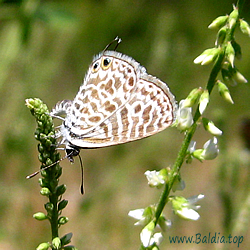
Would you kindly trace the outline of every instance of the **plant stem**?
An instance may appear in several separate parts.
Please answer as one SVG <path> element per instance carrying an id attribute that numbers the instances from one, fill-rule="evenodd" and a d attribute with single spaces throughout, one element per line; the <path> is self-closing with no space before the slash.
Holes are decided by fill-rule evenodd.
<path id="1" fill-rule="evenodd" d="M 159 218 L 161 215 L 164 208 L 168 201 L 168 198 L 176 177 L 179 175 L 181 167 L 185 159 L 188 147 L 196 130 L 198 122 L 201 116 L 199 111 L 199 107 L 197 107 L 194 117 L 194 122 L 190 129 L 187 131 L 180 149 L 176 160 L 172 168 L 169 176 L 170 176 L 169 180 L 166 184 L 162 193 L 158 204 L 156 210 L 155 218 L 154 221 L 156 226 Z M 207 84 L 206 88 L 210 96 L 216 82 L 217 77 L 222 67 L 224 61 L 225 55 L 225 50 L 227 43 L 233 39 L 234 32 L 236 25 L 228 30 L 226 37 L 221 47 L 221 51 L 218 56 L 211 71 Z M 243 0 L 238 0 L 237 6 L 240 11 L 244 2 Z"/>

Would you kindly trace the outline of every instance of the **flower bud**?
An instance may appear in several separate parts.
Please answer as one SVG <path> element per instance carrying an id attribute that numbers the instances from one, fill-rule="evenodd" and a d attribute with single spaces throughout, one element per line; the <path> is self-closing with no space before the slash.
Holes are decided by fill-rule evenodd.
<path id="1" fill-rule="evenodd" d="M 53 250 L 54 249 L 60 249 L 61 247 L 61 241 L 59 237 L 55 237 L 52 241 Z"/>
<path id="2" fill-rule="evenodd" d="M 56 192 L 57 196 L 59 196 L 65 193 L 66 189 L 66 185 L 64 184 L 61 185 L 56 188 Z"/>
<path id="3" fill-rule="evenodd" d="M 50 244 L 48 243 L 42 243 L 35 249 L 38 250 L 48 250 L 50 246 Z"/>
<path id="4" fill-rule="evenodd" d="M 196 102 L 200 96 L 203 90 L 201 89 L 203 88 L 196 88 L 192 90 L 184 101 L 182 105 L 183 108 L 192 107 Z"/>
<path id="5" fill-rule="evenodd" d="M 221 27 L 225 25 L 228 19 L 228 15 L 224 16 L 220 16 L 218 17 L 213 21 L 212 22 L 208 27 L 210 29 L 220 28 Z"/>
<path id="6" fill-rule="evenodd" d="M 228 88 L 225 84 L 218 80 L 217 82 L 218 88 L 220 94 L 224 99 L 232 104 L 234 104 L 233 100 L 232 99 Z"/>
<path id="7" fill-rule="evenodd" d="M 53 211 L 54 207 L 53 203 L 49 202 L 48 202 L 44 205 L 47 212 L 49 212 Z"/>
<path id="8" fill-rule="evenodd" d="M 69 220 L 68 217 L 63 216 L 59 218 L 58 223 L 58 224 L 62 225 L 66 224 Z"/>
<path id="9" fill-rule="evenodd" d="M 223 27 L 218 31 L 215 43 L 216 48 L 217 47 L 223 43 L 225 39 L 227 32 L 227 28 L 225 27 Z"/>
<path id="10" fill-rule="evenodd" d="M 229 28 L 232 29 L 234 25 L 235 25 L 239 15 L 238 8 L 234 6 L 234 10 L 230 13 L 228 21 L 229 25 Z"/>
<path id="11" fill-rule="evenodd" d="M 228 42 L 227 47 L 226 45 L 225 55 L 228 61 L 231 65 L 233 67 L 234 67 L 234 63 L 235 53 L 234 49 L 231 43 L 232 42 Z"/>
<path id="12" fill-rule="evenodd" d="M 40 221 L 47 219 L 47 217 L 44 213 L 40 212 L 38 212 L 34 214 L 33 217 L 34 218 Z"/>
<path id="13" fill-rule="evenodd" d="M 216 127 L 212 121 L 206 118 L 202 118 L 204 128 L 213 135 L 218 136 L 222 135 L 222 131 Z"/>
<path id="14" fill-rule="evenodd" d="M 46 187 L 42 187 L 40 191 L 40 194 L 44 196 L 49 196 L 51 194 L 50 190 Z"/>
<path id="15" fill-rule="evenodd" d="M 220 52 L 220 48 L 212 48 L 205 50 L 202 54 L 195 59 L 194 58 L 194 63 L 197 64 L 206 65 L 212 62 L 216 59 Z"/>
<path id="16" fill-rule="evenodd" d="M 60 239 L 63 245 L 66 245 L 70 243 L 71 241 L 71 239 L 73 235 L 72 233 L 69 233 L 67 234 L 62 237 L 60 238 L 62 239 Z"/>
<path id="17" fill-rule="evenodd" d="M 244 20 L 241 19 L 240 22 L 240 28 L 243 33 L 249 36 L 250 36 L 250 27 L 248 23 Z"/>
<path id="18" fill-rule="evenodd" d="M 39 183 L 41 187 L 47 187 L 48 186 L 48 182 L 43 178 L 39 178 Z"/>
<path id="19" fill-rule="evenodd" d="M 199 107 L 199 111 L 201 115 L 202 115 L 206 108 L 208 103 L 209 103 L 209 95 L 208 90 L 204 90 L 204 91 L 201 95 L 200 99 L 199 103 L 200 101 Z"/>
<path id="20" fill-rule="evenodd" d="M 237 70 L 236 69 L 232 77 L 234 81 L 236 81 L 238 83 L 247 83 L 248 82 L 246 78 Z"/>
<path id="21" fill-rule="evenodd" d="M 48 152 L 45 156 L 44 154 L 44 158 L 48 158 L 46 160 L 46 165 L 48 166 L 53 164 L 54 163 L 50 158 L 49 159 L 50 155 Z"/>
<path id="22" fill-rule="evenodd" d="M 63 209 L 67 206 L 68 202 L 68 200 L 67 200 L 63 199 L 65 200 L 60 201 L 58 205 L 58 209 L 59 211 Z"/>

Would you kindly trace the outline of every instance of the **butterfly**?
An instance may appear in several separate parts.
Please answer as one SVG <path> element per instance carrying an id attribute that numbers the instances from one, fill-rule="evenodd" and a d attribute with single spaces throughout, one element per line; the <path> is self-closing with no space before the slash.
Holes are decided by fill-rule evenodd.
<path id="1" fill-rule="evenodd" d="M 116 51 L 107 50 L 111 43 L 101 52 L 95 56 L 85 76 L 83 83 L 80 88 L 73 101 L 71 100 L 64 100 L 57 103 L 50 113 L 51 116 L 59 118 L 63 120 L 59 131 L 56 135 L 57 138 L 62 137 L 60 144 L 65 146 L 66 154 L 68 159 L 73 163 L 73 157 L 79 155 L 81 149 L 105 147 L 130 142 L 150 136 L 159 132 L 167 128 L 174 122 L 177 108 L 175 98 L 168 88 L 167 84 L 155 77 L 148 74 L 145 68 L 132 58 Z M 119 44 L 121 40 L 118 37 L 114 39 Z"/>

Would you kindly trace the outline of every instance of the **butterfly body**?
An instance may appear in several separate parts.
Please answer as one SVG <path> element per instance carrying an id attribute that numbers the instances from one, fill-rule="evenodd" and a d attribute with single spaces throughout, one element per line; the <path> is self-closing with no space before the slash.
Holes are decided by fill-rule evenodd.
<path id="1" fill-rule="evenodd" d="M 67 153 L 71 152 L 76 149 L 85 148 L 97 148 L 120 144 L 147 137 L 163 130 L 171 125 L 175 119 L 175 115 L 177 107 L 174 97 L 165 83 L 155 77 L 147 74 L 146 69 L 132 58 L 115 51 L 105 51 L 94 57 L 93 61 L 76 96 L 73 101 L 67 100 L 59 102 L 51 112 L 51 115 L 55 117 L 62 115 L 66 115 L 60 129 L 58 136 L 62 137 L 61 143 L 65 144 Z M 71 154 L 78 154 L 75 151 Z"/>

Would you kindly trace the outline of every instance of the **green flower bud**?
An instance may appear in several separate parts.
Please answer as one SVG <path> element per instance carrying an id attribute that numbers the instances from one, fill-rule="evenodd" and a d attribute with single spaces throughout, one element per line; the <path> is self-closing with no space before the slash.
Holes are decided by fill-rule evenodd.
<path id="1" fill-rule="evenodd" d="M 228 42 L 227 47 L 226 45 L 225 55 L 228 60 L 228 62 L 232 65 L 230 66 L 234 67 L 234 63 L 235 53 L 233 46 L 232 46 L 231 42 Z"/>
<path id="2" fill-rule="evenodd" d="M 56 192 L 57 196 L 59 196 L 65 193 L 66 189 L 66 185 L 64 184 L 61 185 L 56 188 Z"/>
<path id="3" fill-rule="evenodd" d="M 46 187 L 42 187 L 41 191 L 40 189 L 40 194 L 44 196 L 49 196 L 51 194 L 50 190 Z"/>
<path id="4" fill-rule="evenodd" d="M 222 27 L 217 34 L 217 37 L 215 42 L 215 46 L 217 46 L 221 45 L 224 41 L 226 36 L 227 30 L 227 28 L 226 27 Z"/>
<path id="5" fill-rule="evenodd" d="M 70 243 L 71 241 L 71 239 L 73 235 L 72 233 L 69 233 L 67 234 L 62 237 L 61 236 L 61 241 L 63 245 L 66 245 Z"/>
<path id="6" fill-rule="evenodd" d="M 206 65 L 212 62 L 216 59 L 220 52 L 220 48 L 209 48 L 211 49 L 206 49 L 202 54 L 195 59 L 194 58 L 194 63 L 197 64 Z"/>
<path id="7" fill-rule="evenodd" d="M 38 159 L 41 163 L 45 163 L 46 161 L 46 159 L 42 156 L 44 155 L 40 154 L 38 155 Z"/>
<path id="8" fill-rule="evenodd" d="M 42 168 L 40 172 L 42 177 L 47 178 L 48 174 L 45 170 L 44 171 Z M 46 166 L 41 166 L 44 168 Z"/>
<path id="9" fill-rule="evenodd" d="M 62 225 L 66 224 L 69 220 L 68 217 L 63 216 L 58 219 L 58 224 Z"/>
<path id="10" fill-rule="evenodd" d="M 53 211 L 54 207 L 54 205 L 52 203 L 48 202 L 44 205 L 44 206 L 47 212 L 49 212 Z"/>
<path id="11" fill-rule="evenodd" d="M 240 22 L 240 28 L 243 33 L 249 36 L 250 36 L 250 27 L 248 23 L 244 20 L 241 19 Z"/>
<path id="12" fill-rule="evenodd" d="M 239 15 L 238 8 L 234 6 L 234 10 L 230 13 L 228 21 L 229 25 L 229 28 L 232 29 L 234 25 L 235 25 Z"/>
<path id="13" fill-rule="evenodd" d="M 184 101 L 182 105 L 183 108 L 190 107 L 192 107 L 196 102 L 202 93 L 203 92 L 202 88 L 196 88 L 194 89 L 190 92 L 188 96 Z"/>
<path id="14" fill-rule="evenodd" d="M 48 243 L 42 243 L 35 249 L 38 250 L 48 250 L 50 246 L 50 244 Z"/>
<path id="15" fill-rule="evenodd" d="M 248 82 L 246 78 L 237 70 L 236 69 L 233 75 L 233 80 L 237 82 L 238 83 L 247 83 Z"/>
<path id="16" fill-rule="evenodd" d="M 213 21 L 212 22 L 208 27 L 210 29 L 219 28 L 225 25 L 228 19 L 228 15 L 224 16 L 220 16 L 218 17 Z"/>
<path id="17" fill-rule="evenodd" d="M 47 217 L 44 213 L 40 212 L 38 212 L 34 214 L 33 217 L 34 218 L 40 221 L 47 219 Z"/>
<path id="18" fill-rule="evenodd" d="M 53 248 L 58 249 L 62 248 L 61 247 L 61 241 L 59 237 L 55 237 L 52 241 L 52 244 Z"/>
<path id="19" fill-rule="evenodd" d="M 44 149 L 43 145 L 39 144 L 38 145 L 38 149 L 39 153 L 41 153 L 45 150 Z"/>
<path id="20" fill-rule="evenodd" d="M 206 118 L 202 118 L 204 128 L 213 135 L 218 136 L 222 135 L 222 131 L 216 127 L 212 121 Z"/>
<path id="21" fill-rule="evenodd" d="M 218 80 L 217 82 L 218 88 L 220 94 L 224 99 L 232 104 L 234 104 L 233 100 L 232 99 L 228 88 L 225 84 Z"/>
<path id="22" fill-rule="evenodd" d="M 39 180 L 38 180 L 41 187 L 47 187 L 48 185 L 47 181 L 43 178 L 39 178 Z"/>
<path id="23" fill-rule="evenodd" d="M 67 206 L 68 202 L 68 200 L 63 200 L 61 201 L 60 201 L 58 205 L 58 209 L 59 211 L 63 209 Z"/>

